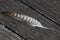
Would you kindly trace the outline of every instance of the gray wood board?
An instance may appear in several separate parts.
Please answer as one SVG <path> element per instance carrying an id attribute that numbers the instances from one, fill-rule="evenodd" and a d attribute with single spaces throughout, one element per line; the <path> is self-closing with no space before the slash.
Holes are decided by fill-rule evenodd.
<path id="1" fill-rule="evenodd" d="M 0 24 L 0 40 L 24 40 L 24 39 L 14 33 L 8 29 L 6 29 L 4 25 Z"/>
<path id="2" fill-rule="evenodd" d="M 59 28 L 60 30 L 59 26 L 54 23 L 41 15 L 36 12 L 25 5 L 18 1 L 10 0 L 0 0 L 0 12 L 3 11 L 3 10 L 10 11 L 14 11 L 20 14 L 24 14 L 32 17 L 36 19 L 42 23 L 42 25 L 50 28 L 54 28 L 59 31 L 48 30 L 36 27 L 33 27 L 21 22 L 17 21 L 14 19 L 7 16 L 3 15 L 0 13 L 0 19 L 1 23 L 7 26 L 13 30 L 17 33 L 22 36 L 28 40 L 58 40 L 56 39 L 60 40 L 60 34 L 59 30 L 60 32 Z"/>
<path id="3" fill-rule="evenodd" d="M 42 14 L 54 21 L 60 25 L 60 0 L 22 0 L 24 3 L 28 5 L 39 12 L 41 13 L 39 14 Z M 21 0 L 20 0 L 20 1 L 21 1 Z"/>

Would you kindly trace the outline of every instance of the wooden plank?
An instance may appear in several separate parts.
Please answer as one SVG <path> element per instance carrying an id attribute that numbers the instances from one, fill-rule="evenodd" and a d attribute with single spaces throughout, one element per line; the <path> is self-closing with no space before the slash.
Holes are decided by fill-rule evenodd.
<path id="1" fill-rule="evenodd" d="M 25 4 L 29 5 L 30 7 L 31 8 L 32 8 L 38 11 L 39 12 L 41 13 L 39 14 L 42 14 L 54 21 L 58 24 L 60 25 L 60 0 L 22 0 Z M 20 1 L 22 1 L 20 0 L 18 0 Z"/>
<path id="2" fill-rule="evenodd" d="M 17 1 L 11 0 L 0 0 L 0 22 L 5 25 L 9 27 L 10 29 L 14 30 L 14 31 L 28 40 L 58 40 L 56 39 L 60 40 L 60 31 L 59 33 L 60 29 L 59 26 L 54 23 L 41 15 L 36 12 L 25 5 Z M 42 25 L 50 28 L 55 28 L 56 30 L 55 31 L 51 30 L 41 29 L 43 28 L 33 27 L 28 25 L 21 22 L 17 21 L 16 20 L 9 17 L 1 14 L 2 9 L 3 10 L 12 11 L 14 11 L 18 13 L 27 15 L 32 17 L 36 19 L 42 23 Z M 59 31 L 56 31 L 57 30 Z"/>
<path id="3" fill-rule="evenodd" d="M 24 39 L 14 33 L 8 29 L 6 29 L 4 25 L 0 24 L 0 40 L 24 40 Z"/>

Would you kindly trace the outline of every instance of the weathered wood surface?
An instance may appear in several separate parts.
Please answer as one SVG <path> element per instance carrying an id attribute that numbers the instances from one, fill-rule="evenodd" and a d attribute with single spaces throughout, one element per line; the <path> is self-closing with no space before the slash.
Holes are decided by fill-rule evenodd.
<path id="1" fill-rule="evenodd" d="M 0 24 L 0 40 L 25 40 L 19 36 L 8 29 L 7 28 L 6 29 L 4 25 Z"/>
<path id="2" fill-rule="evenodd" d="M 22 36 L 28 40 L 58 40 L 56 39 L 60 40 L 60 31 L 59 33 L 60 29 L 60 26 L 57 25 L 53 22 L 49 20 L 43 16 L 39 14 L 30 8 L 19 1 L 13 0 L 0 0 L 0 22 L 5 25 L 12 29 L 13 30 L 18 34 Z M 32 17 L 38 20 L 42 23 L 42 25 L 50 28 L 54 28 L 58 31 L 48 30 L 36 27 L 33 27 L 18 21 L 16 21 L 16 20 L 9 17 L 1 14 L 1 11 L 5 10 L 3 11 L 7 10 L 8 11 L 14 11 L 18 13 L 27 15 Z"/>
<path id="3" fill-rule="evenodd" d="M 33 8 L 39 12 L 41 13 L 39 14 L 42 14 L 46 16 L 60 25 L 60 0 L 21 0 L 26 4 Z M 20 1 L 22 1 L 20 0 L 18 0 Z"/>

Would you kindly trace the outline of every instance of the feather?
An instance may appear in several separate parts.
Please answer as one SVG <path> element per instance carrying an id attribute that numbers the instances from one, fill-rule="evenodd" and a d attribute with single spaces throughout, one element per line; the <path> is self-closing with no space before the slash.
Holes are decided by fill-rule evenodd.
<path id="1" fill-rule="evenodd" d="M 37 20 L 29 16 L 21 14 L 18 14 L 14 12 L 5 12 L 5 15 L 7 15 L 19 21 L 22 21 L 32 26 L 33 27 L 38 27 L 46 29 L 54 30 L 56 30 L 51 28 L 45 27 Z"/>

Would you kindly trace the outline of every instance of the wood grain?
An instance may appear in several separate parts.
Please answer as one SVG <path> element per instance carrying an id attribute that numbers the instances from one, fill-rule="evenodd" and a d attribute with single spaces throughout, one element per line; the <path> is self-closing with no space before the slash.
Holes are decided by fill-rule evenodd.
<path id="1" fill-rule="evenodd" d="M 60 31 L 59 33 L 60 29 L 60 26 L 56 25 L 55 23 L 49 20 L 43 16 L 39 14 L 30 8 L 19 1 L 11 0 L 0 0 L 0 22 L 8 27 L 13 30 L 18 34 L 22 36 L 28 40 L 58 40 L 56 39 L 60 40 Z M 27 15 L 32 17 L 36 19 L 42 23 L 42 25 L 47 27 L 57 29 L 53 31 L 54 30 L 48 30 L 36 27 L 33 27 L 26 24 L 18 21 L 5 15 L 4 16 L 1 12 L 4 11 L 14 11 L 18 13 Z M 56 32 L 56 30 L 57 30 L 57 31 Z"/>
<path id="2" fill-rule="evenodd" d="M 22 1 L 26 4 L 30 6 L 30 8 L 33 8 L 34 10 L 39 12 L 39 13 L 44 15 L 55 22 L 60 25 L 60 0 L 20 0 L 18 1 Z"/>
<path id="3" fill-rule="evenodd" d="M 0 25 L 0 40 L 26 40 L 22 38 L 11 31 L 9 29 L 5 28 L 5 26 L 1 24 Z"/>

